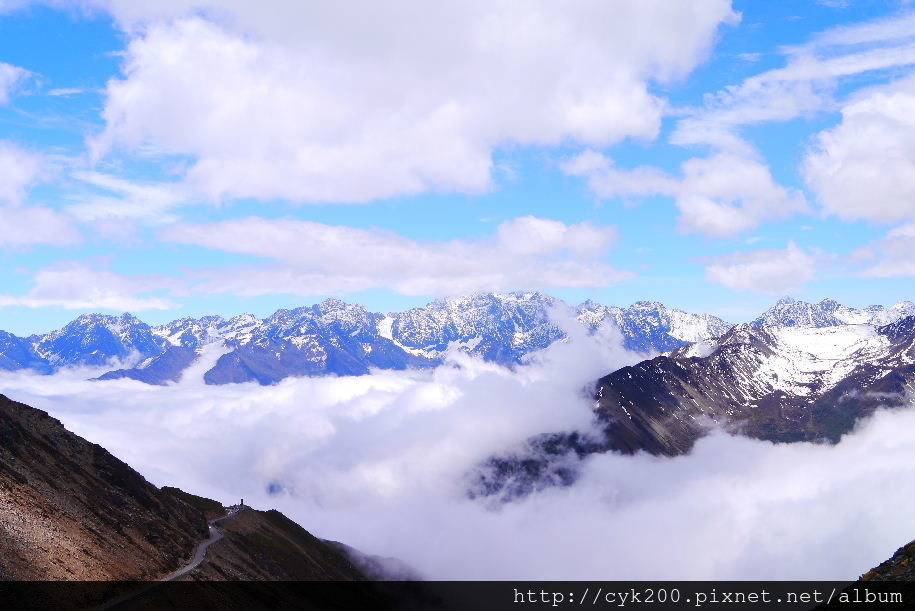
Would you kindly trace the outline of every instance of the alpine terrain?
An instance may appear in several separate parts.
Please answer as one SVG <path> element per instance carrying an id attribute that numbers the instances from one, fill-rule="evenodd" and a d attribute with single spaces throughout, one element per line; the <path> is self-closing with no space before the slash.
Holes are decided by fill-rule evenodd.
<path id="1" fill-rule="evenodd" d="M 915 395 L 915 315 L 909 314 L 890 323 L 881 324 L 911 310 L 907 303 L 888 309 L 849 310 L 826 300 L 817 306 L 783 299 L 755 321 L 735 326 L 718 338 L 702 341 L 613 372 L 597 381 L 594 391 L 594 431 L 544 433 L 510 455 L 490 459 L 475 475 L 469 494 L 510 498 L 545 486 L 570 484 L 575 478 L 578 461 L 588 454 L 610 451 L 672 455 L 687 453 L 695 441 L 715 426 L 755 438 L 780 442 L 821 440 L 835 442 L 861 418 L 878 408 L 911 404 Z M 834 324 L 836 312 L 855 322 Z"/>

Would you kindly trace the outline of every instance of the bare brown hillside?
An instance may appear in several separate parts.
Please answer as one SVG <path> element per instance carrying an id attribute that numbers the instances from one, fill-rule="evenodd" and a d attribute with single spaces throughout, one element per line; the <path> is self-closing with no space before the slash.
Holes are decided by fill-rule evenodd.
<path id="1" fill-rule="evenodd" d="M 202 514 L 186 503 L 149 483 L 137 472 L 102 448 L 66 430 L 59 421 L 40 411 L 0 395 L 0 579 L 12 580 L 115 580 L 156 578 L 178 567 L 192 555 L 198 541 L 206 537 L 207 525 Z"/>
<path id="2" fill-rule="evenodd" d="M 274 580 L 297 581 L 366 581 L 366 575 L 337 549 L 315 537 L 306 530 L 276 510 L 264 511 L 246 509 L 219 523 L 224 537 L 212 546 L 200 568 L 181 579 L 214 580 Z"/>

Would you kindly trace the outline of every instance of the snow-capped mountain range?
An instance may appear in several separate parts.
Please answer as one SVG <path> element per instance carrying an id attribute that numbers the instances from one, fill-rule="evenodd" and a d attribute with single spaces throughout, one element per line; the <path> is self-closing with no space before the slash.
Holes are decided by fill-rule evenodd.
<path id="1" fill-rule="evenodd" d="M 523 362 L 530 354 L 566 337 L 569 324 L 583 326 L 589 333 L 609 324 L 620 330 L 625 348 L 648 356 L 689 346 L 695 351 L 710 350 L 710 341 L 725 334 L 733 326 L 716 317 L 668 308 L 661 303 L 640 301 L 624 309 L 588 301 L 574 307 L 550 296 L 537 292 L 487 293 L 439 300 L 422 307 L 388 314 L 370 312 L 362 306 L 331 298 L 313 306 L 279 310 L 263 320 L 248 313 L 230 318 L 215 316 L 179 319 L 154 328 L 128 313 L 118 316 L 83 314 L 58 331 L 24 338 L 0 331 L 0 370 L 31 369 L 46 373 L 66 366 L 119 364 L 100 379 L 131 378 L 159 385 L 178 380 L 182 372 L 205 353 L 215 361 L 203 377 L 210 384 L 255 381 L 266 385 L 293 375 L 361 375 L 372 369 L 398 369 L 434 366 L 442 362 L 448 350 L 460 350 L 509 367 Z M 912 302 L 902 302 L 890 307 L 849 308 L 827 299 L 815 305 L 785 298 L 748 326 L 752 328 L 807 325 L 825 327 L 849 323 L 883 324 L 915 312 Z"/>
<path id="2" fill-rule="evenodd" d="M 205 381 L 213 384 L 250 381 L 269 384 L 291 375 L 360 375 L 373 368 L 390 369 L 434 366 L 442 362 L 448 350 L 460 350 L 508 366 L 520 363 L 530 354 L 566 336 L 553 313 L 593 331 L 609 323 L 620 327 L 626 348 L 650 355 L 724 333 L 731 325 L 711 315 L 682 312 L 657 303 L 639 302 L 627 308 L 609 307 L 589 301 L 574 308 L 550 296 L 534 292 L 472 295 L 435 301 L 425 306 L 388 314 L 370 312 L 362 306 L 331 298 L 313 306 L 279 310 L 263 320 L 249 314 L 227 318 L 212 316 L 179 319 L 153 328 L 130 314 L 118 316 L 85 313 L 58 331 L 24 338 L 0 333 L 0 369 L 30 368 L 46 373 L 68 366 L 119 362 L 121 367 L 101 376 L 105 379 L 127 377 L 157 384 L 178 380 L 182 371 L 199 357 L 204 348 L 224 352 L 205 374 Z"/>

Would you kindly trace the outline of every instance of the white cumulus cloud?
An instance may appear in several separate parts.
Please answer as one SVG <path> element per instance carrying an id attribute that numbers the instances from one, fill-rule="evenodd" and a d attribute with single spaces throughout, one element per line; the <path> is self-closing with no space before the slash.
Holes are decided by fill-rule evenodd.
<path id="1" fill-rule="evenodd" d="M 815 192 L 824 212 L 848 220 L 863 219 L 884 224 L 915 218 L 915 75 L 862 93 L 843 108 L 841 124 L 818 133 L 803 162 L 803 171 L 808 186 Z"/>
<path id="2" fill-rule="evenodd" d="M 716 237 L 728 237 L 754 229 L 763 221 L 782 219 L 808 209 L 804 196 L 798 190 L 782 186 L 774 180 L 767 165 L 752 156 L 724 152 L 703 158 L 692 158 L 681 164 L 681 177 L 672 176 L 652 166 L 642 166 L 629 170 L 617 169 L 609 158 L 593 151 L 587 151 L 562 164 L 563 172 L 584 177 L 590 190 L 598 197 L 607 199 L 659 195 L 673 197 L 680 213 L 679 229 L 686 233 L 700 233 Z"/>
<path id="3" fill-rule="evenodd" d="M 0 248 L 21 249 L 35 244 L 68 245 L 79 242 L 81 237 L 72 217 L 47 207 L 25 205 L 23 202 L 30 187 L 39 181 L 43 170 L 40 156 L 8 141 L 0 140 L 0 201 L 6 204 L 0 206 Z"/>
<path id="4" fill-rule="evenodd" d="M 23 206 L 9 205 L 0 207 L 0 248 L 19 250 L 37 244 L 60 246 L 76 244 L 82 241 L 82 237 L 72 217 L 49 208 L 36 206 Z"/>
<path id="5" fill-rule="evenodd" d="M 706 267 L 706 279 L 711 282 L 719 283 L 733 290 L 742 291 L 748 290 L 779 295 L 785 294 L 801 287 L 808 282 L 814 279 L 816 271 L 816 258 L 797 247 L 794 243 L 789 243 L 785 250 L 762 249 L 744 253 L 736 253 L 708 259 Z"/>
<path id="6" fill-rule="evenodd" d="M 9 103 L 11 95 L 18 86 L 29 76 L 30 72 L 22 68 L 6 63 L 0 61 L 0 105 L 5 105 Z"/>
<path id="7" fill-rule="evenodd" d="M 116 1 L 98 3 L 112 11 L 131 36 L 121 77 L 108 82 L 104 131 L 93 141 L 97 155 L 118 147 L 191 155 L 195 160 L 186 174 L 188 183 L 209 197 L 284 198 L 300 202 L 362 201 L 429 190 L 479 192 L 491 188 L 494 149 L 502 145 L 558 145 L 570 142 L 605 147 L 627 137 L 652 138 L 657 134 L 664 101 L 648 91 L 648 81 L 667 81 L 684 76 L 707 55 L 718 26 L 738 19 L 727 0 L 674 3 L 652 0 L 616 2 L 585 1 L 567 5 L 544 2 L 519 4 L 509 1 L 361 3 L 218 2 L 180 1 L 153 5 Z"/>
<path id="8" fill-rule="evenodd" d="M 172 210 L 186 202 L 186 195 L 180 185 L 169 183 L 148 183 L 130 180 L 113 175 L 95 171 L 76 171 L 70 175 L 89 188 L 84 191 L 74 193 L 70 195 L 71 202 L 67 207 L 68 212 L 82 220 L 89 221 L 116 221 L 139 220 L 155 223 L 163 223 L 176 220 Z"/>
<path id="9" fill-rule="evenodd" d="M 915 223 L 909 223 L 892 229 L 882 239 L 856 250 L 852 255 L 852 261 L 866 261 L 868 265 L 859 273 L 868 277 L 915 277 Z"/>
<path id="10" fill-rule="evenodd" d="M 23 199 L 28 188 L 38 180 L 42 170 L 41 158 L 36 154 L 25 150 L 14 143 L 4 140 L 0 140 L 0 201 L 6 201 L 12 203 L 18 203 Z"/>
<path id="11" fill-rule="evenodd" d="M 632 273 L 611 267 L 601 260 L 616 238 L 616 228 L 588 223 L 572 224 L 529 216 L 500 223 L 495 235 L 483 239 L 430 242 L 414 240 L 392 232 L 328 225 L 314 222 L 253 217 L 207 224 L 179 224 L 163 229 L 160 235 L 164 240 L 264 258 L 266 265 L 196 271 L 204 280 L 200 290 L 250 295 L 281 293 L 307 296 L 331 293 L 346 293 L 384 286 L 406 295 L 447 295 L 533 287 L 604 286 L 632 277 Z"/>
<path id="12" fill-rule="evenodd" d="M 126 276 L 94 266 L 84 261 L 62 261 L 36 271 L 32 287 L 26 294 L 19 296 L 0 293 L 0 307 L 11 306 L 22 306 L 36 308 L 54 306 L 70 309 L 107 309 L 125 311 L 137 311 L 174 308 L 175 304 L 161 297 L 142 297 L 146 294 L 172 286 L 172 281 L 166 279 L 146 276 Z"/>
<path id="13" fill-rule="evenodd" d="M 672 143 L 682 145 L 703 144 L 734 152 L 745 152 L 753 148 L 739 134 L 742 126 L 771 122 L 782 122 L 836 108 L 833 96 L 836 86 L 844 80 L 865 73 L 878 74 L 885 71 L 915 64 L 914 12 L 906 12 L 898 15 L 830 29 L 815 35 L 808 43 L 780 49 L 786 58 L 785 66 L 759 73 L 707 96 L 703 107 L 686 110 L 686 117 L 678 122 L 671 139 Z"/>

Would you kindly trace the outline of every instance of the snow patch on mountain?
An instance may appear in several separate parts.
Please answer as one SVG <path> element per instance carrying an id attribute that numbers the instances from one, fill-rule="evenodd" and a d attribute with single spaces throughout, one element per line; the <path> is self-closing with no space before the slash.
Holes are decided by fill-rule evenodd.
<path id="1" fill-rule="evenodd" d="M 211 342 L 197 349 L 197 357 L 181 374 L 177 384 L 203 383 L 205 373 L 213 368 L 220 357 L 230 352 L 231 348 L 223 342 Z"/>
<path id="2" fill-rule="evenodd" d="M 680 354 L 684 357 L 689 358 L 704 358 L 709 356 L 717 350 L 719 346 L 718 342 L 714 339 L 708 339 L 690 345 L 684 348 Z"/>
<path id="3" fill-rule="evenodd" d="M 886 337 L 877 333 L 873 325 L 842 325 L 829 327 L 777 327 L 770 331 L 776 339 L 775 354 L 764 360 L 758 371 L 760 379 L 771 379 L 771 388 L 800 396 L 808 395 L 815 391 L 822 392 L 832 387 L 847 376 L 858 365 L 875 361 L 886 352 L 890 344 Z"/>

